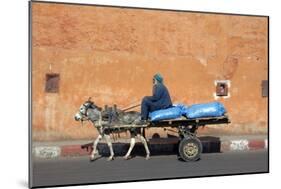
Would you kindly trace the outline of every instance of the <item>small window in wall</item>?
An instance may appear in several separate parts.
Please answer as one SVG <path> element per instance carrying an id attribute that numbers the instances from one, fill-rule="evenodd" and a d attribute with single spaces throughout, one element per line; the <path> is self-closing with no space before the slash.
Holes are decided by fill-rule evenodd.
<path id="1" fill-rule="evenodd" d="M 216 96 L 222 97 L 224 96 L 228 96 L 228 83 L 224 81 L 218 81 L 216 84 Z"/>
<path id="2" fill-rule="evenodd" d="M 53 73 L 51 74 L 46 74 L 46 81 L 45 88 L 45 92 L 50 93 L 58 93 L 59 91 L 59 85 L 60 75 L 58 74 Z"/>
<path id="3" fill-rule="evenodd" d="M 262 97 L 268 97 L 268 80 L 263 80 L 262 83 Z"/>

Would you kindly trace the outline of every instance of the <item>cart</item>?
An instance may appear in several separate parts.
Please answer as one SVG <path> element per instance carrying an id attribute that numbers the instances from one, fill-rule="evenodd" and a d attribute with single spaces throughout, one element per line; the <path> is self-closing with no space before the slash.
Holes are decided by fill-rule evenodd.
<path id="1" fill-rule="evenodd" d="M 145 128 L 165 128 L 163 129 L 172 128 L 176 128 L 179 136 L 178 154 L 181 159 L 185 161 L 195 161 L 199 159 L 201 155 L 203 147 L 201 142 L 196 136 L 198 128 L 207 125 L 229 124 L 231 122 L 227 114 L 220 117 L 208 117 L 202 118 L 190 119 L 183 117 L 176 119 L 169 120 L 153 121 L 149 121 L 147 124 L 143 125 L 103 125 L 102 123 L 102 127 L 110 129 L 115 129 L 138 128 L 143 128 L 143 132 Z M 143 133 L 145 136 L 144 132 Z"/>

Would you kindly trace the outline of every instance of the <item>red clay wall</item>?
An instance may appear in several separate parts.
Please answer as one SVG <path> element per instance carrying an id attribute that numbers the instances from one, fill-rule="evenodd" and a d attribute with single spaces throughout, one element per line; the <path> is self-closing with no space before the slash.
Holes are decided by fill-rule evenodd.
<path id="1" fill-rule="evenodd" d="M 266 17 L 254 17 L 196 13 L 115 8 L 103 7 L 39 3 L 32 2 L 32 80 L 33 118 L 32 123 L 34 140 L 89 139 L 96 135 L 96 130 L 89 124 L 85 124 L 83 128 L 73 118 L 79 107 L 90 95 L 99 106 L 117 104 L 120 108 L 141 100 L 142 96 L 151 95 L 152 77 L 156 72 L 160 72 L 164 77 L 166 86 L 168 87 L 174 102 L 180 102 L 188 104 L 203 103 L 215 100 L 215 80 L 230 80 L 230 97 L 217 99 L 225 105 L 231 117 L 232 124 L 228 126 L 221 126 L 207 127 L 199 132 L 205 134 L 267 134 L 267 119 L 268 99 L 261 96 L 261 82 L 268 79 L 267 34 L 268 21 Z M 49 73 L 60 73 L 59 93 L 45 93 L 46 75 Z M 151 129 L 146 133 L 150 136 L 155 132 L 166 135 L 161 129 Z"/>

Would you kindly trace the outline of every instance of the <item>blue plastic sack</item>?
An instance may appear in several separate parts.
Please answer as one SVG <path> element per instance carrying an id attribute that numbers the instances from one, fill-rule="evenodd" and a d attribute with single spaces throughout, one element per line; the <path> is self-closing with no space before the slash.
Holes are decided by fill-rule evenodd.
<path id="1" fill-rule="evenodd" d="M 218 102 L 211 102 L 213 103 L 200 104 L 196 104 L 188 107 L 185 113 L 183 114 L 188 118 L 192 119 L 194 118 L 211 117 L 216 117 L 223 116 L 226 111 L 223 105 L 224 104 L 222 104 Z"/>
<path id="2" fill-rule="evenodd" d="M 176 107 L 180 108 L 181 112 L 181 115 L 185 115 L 186 111 L 187 113 L 188 106 L 184 104 L 173 104 L 174 107 Z"/>
<path id="3" fill-rule="evenodd" d="M 152 121 L 156 121 L 168 119 L 174 119 L 180 117 L 181 117 L 182 113 L 181 108 L 179 107 L 170 107 L 172 108 L 165 109 L 154 111 L 150 113 L 149 112 L 149 116 L 151 120 Z"/>

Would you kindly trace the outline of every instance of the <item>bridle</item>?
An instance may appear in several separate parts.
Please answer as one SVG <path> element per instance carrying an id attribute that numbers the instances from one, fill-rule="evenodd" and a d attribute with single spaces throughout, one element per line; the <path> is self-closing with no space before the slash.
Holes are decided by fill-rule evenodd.
<path id="1" fill-rule="evenodd" d="M 86 121 L 90 120 L 90 119 L 87 114 L 88 110 L 88 109 L 92 108 L 94 109 L 98 109 L 100 111 L 103 109 L 99 107 L 94 104 L 95 103 L 91 101 L 87 101 L 83 104 L 82 105 L 85 109 L 86 110 L 82 113 L 80 110 L 79 112 L 82 116 L 81 122 L 82 121 Z"/>
<path id="2" fill-rule="evenodd" d="M 86 121 L 90 121 L 91 119 L 92 118 L 88 117 L 88 111 L 90 108 L 100 110 L 98 111 L 102 111 L 102 108 L 99 107 L 95 105 L 93 101 L 91 101 L 91 97 L 89 97 L 89 99 L 85 102 L 84 102 L 80 108 L 79 113 L 81 117 L 80 118 L 81 124 L 83 127 L 83 122 Z M 99 120 L 101 120 L 101 113 L 99 116 Z M 84 109 L 84 111 L 81 111 L 82 106 Z"/>
<path id="3" fill-rule="evenodd" d="M 89 121 L 89 117 L 87 115 L 88 109 L 92 106 L 93 102 L 90 102 L 89 101 L 85 102 L 82 106 L 85 108 L 85 112 L 83 114 L 80 110 L 79 112 L 82 116 L 81 122 L 83 125 L 83 121 Z"/>

